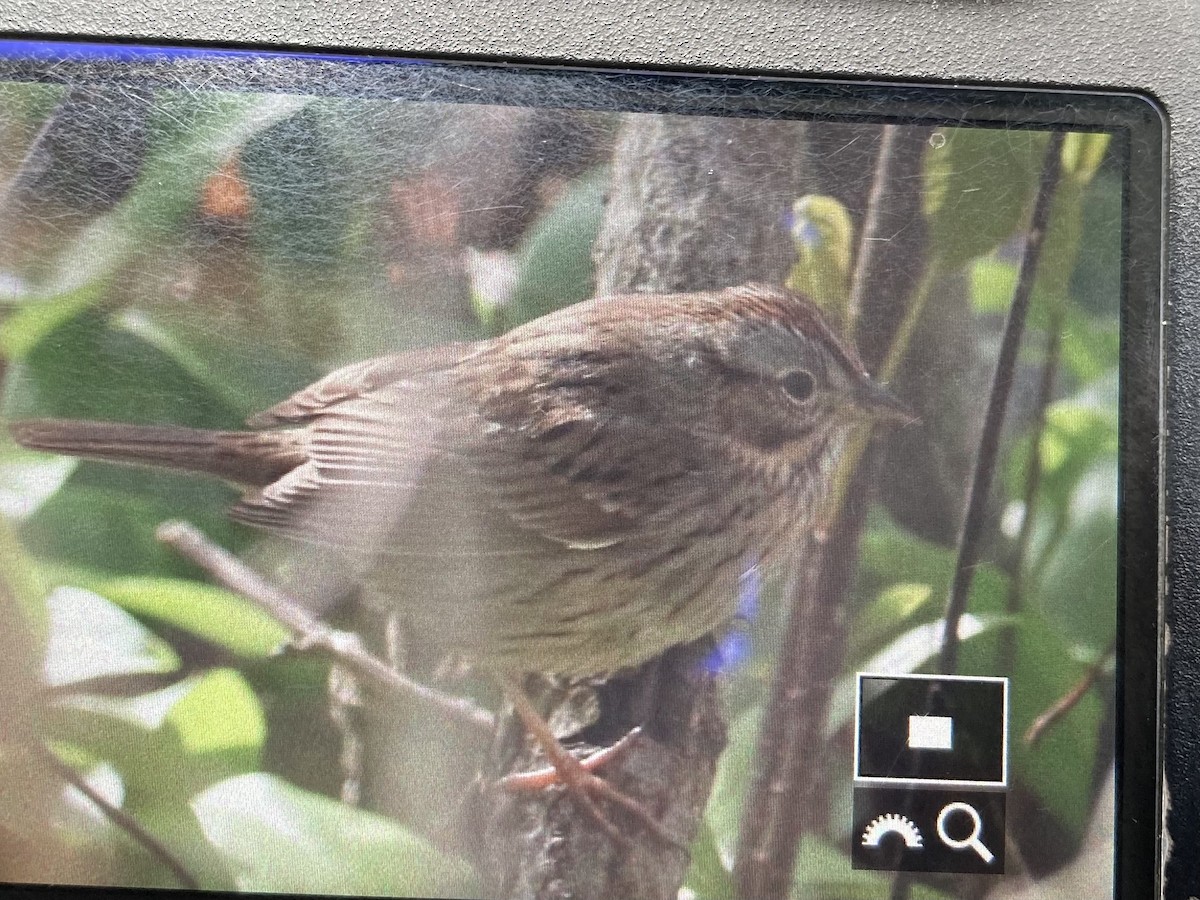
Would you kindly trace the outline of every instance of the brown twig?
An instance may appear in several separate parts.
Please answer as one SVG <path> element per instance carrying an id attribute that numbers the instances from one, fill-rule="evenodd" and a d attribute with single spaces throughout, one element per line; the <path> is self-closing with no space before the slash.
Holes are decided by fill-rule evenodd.
<path id="1" fill-rule="evenodd" d="M 790 593 L 791 610 L 784 647 L 772 685 L 757 748 L 755 777 L 746 798 L 733 877 L 739 900 L 786 895 L 813 797 L 822 776 L 816 748 L 821 748 L 831 685 L 841 666 L 848 614 L 845 598 L 857 567 L 858 549 L 879 457 L 864 434 L 857 435 L 841 465 L 852 467 L 853 474 L 836 486 L 832 522 L 824 541 L 813 541 L 799 550 L 809 562 Z M 875 252 L 881 223 L 888 218 L 889 187 L 896 182 L 896 127 L 884 126 L 852 281 L 848 315 L 856 318 L 879 263 Z"/>
<path id="2" fill-rule="evenodd" d="M 875 256 L 880 240 L 886 208 L 885 200 L 888 187 L 892 182 L 896 156 L 894 152 L 899 126 L 888 124 L 880 129 L 880 144 L 877 152 L 876 163 L 860 234 L 847 304 L 846 320 L 848 337 L 854 337 L 870 279 L 869 274 L 875 270 Z"/>
<path id="3" fill-rule="evenodd" d="M 111 803 L 90 785 L 82 776 L 44 745 L 38 745 L 37 751 L 51 770 L 86 797 L 102 814 L 169 870 L 182 887 L 192 890 L 200 890 L 200 884 L 178 858 L 161 841 L 151 834 L 130 814 Z"/>
<path id="4" fill-rule="evenodd" d="M 966 607 L 966 601 L 981 552 L 984 520 L 999 449 L 999 440 L 1014 377 L 1017 356 L 1032 295 L 1042 246 L 1061 169 L 1061 156 L 1064 133 L 1056 132 L 1051 135 L 1038 188 L 1012 304 L 1007 317 L 986 411 L 958 544 L 958 554 L 947 602 L 939 665 L 940 672 L 951 674 L 956 671 L 959 644 L 958 625 Z"/>
<path id="5" fill-rule="evenodd" d="M 1098 659 L 1087 669 L 1082 677 L 1058 700 L 1036 718 L 1023 735 L 1023 742 L 1030 747 L 1078 704 L 1095 683 L 1115 654 L 1115 640 Z"/>
<path id="6" fill-rule="evenodd" d="M 464 723 L 489 732 L 494 730 L 494 716 L 466 699 L 445 694 L 408 678 L 365 650 L 355 635 L 331 629 L 304 609 L 302 605 L 278 589 L 232 554 L 212 542 L 195 527 L 185 522 L 168 522 L 158 527 L 157 538 L 203 570 L 224 587 L 253 602 L 292 632 L 300 649 L 316 651 L 330 658 L 375 688 L 424 703 Z"/>
<path id="7" fill-rule="evenodd" d="M 733 873 L 737 899 L 786 896 L 804 828 L 809 821 L 815 786 L 820 783 L 819 749 L 823 743 L 830 687 L 841 666 L 848 611 L 842 599 L 852 582 L 857 565 L 859 543 L 878 457 L 873 444 L 863 456 L 846 492 L 844 508 L 823 544 L 812 543 L 809 550 L 816 559 L 799 577 L 782 657 L 773 684 L 756 753 L 757 774 L 745 801 L 738 852 Z"/>

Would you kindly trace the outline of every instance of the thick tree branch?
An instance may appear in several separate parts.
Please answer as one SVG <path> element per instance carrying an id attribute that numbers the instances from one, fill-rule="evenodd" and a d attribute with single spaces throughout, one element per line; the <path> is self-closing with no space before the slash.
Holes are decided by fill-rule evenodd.
<path id="1" fill-rule="evenodd" d="M 772 121 L 632 115 L 627 118 L 616 148 L 606 218 L 596 248 L 598 296 L 621 291 L 663 291 L 717 288 L 753 280 L 781 282 L 795 254 L 779 217 L 807 187 L 798 176 L 803 156 L 805 126 Z M 716 692 L 716 675 L 704 665 L 711 641 L 676 648 L 637 672 L 610 679 L 599 687 L 600 720 L 583 734 L 590 746 L 611 744 L 636 725 L 644 730 L 631 748 L 603 771 L 607 780 L 649 809 L 681 842 L 691 841 L 705 808 L 726 734 Z M 629 835 L 631 846 L 616 846 L 557 789 L 536 796 L 500 797 L 487 831 L 487 856 L 494 878 L 489 894 L 525 900 L 622 898 L 626 900 L 674 900 L 690 863 L 686 854 L 649 837 L 620 810 L 612 810 L 613 821 Z M 545 764 L 528 751 L 521 728 L 509 727 L 495 754 L 496 776 Z"/>

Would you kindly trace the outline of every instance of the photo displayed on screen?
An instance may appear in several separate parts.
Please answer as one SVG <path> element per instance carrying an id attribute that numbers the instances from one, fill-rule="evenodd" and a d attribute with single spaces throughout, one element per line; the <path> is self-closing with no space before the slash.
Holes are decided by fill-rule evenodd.
<path id="1" fill-rule="evenodd" d="M 1118 401 L 1129 144 L 1117 131 L 908 113 L 849 91 L 819 103 L 806 85 L 262 55 L 0 43 L 0 759 L 0 881 L 387 896 L 699 898 L 1075 898 L 1113 895 L 1118 708 Z"/>

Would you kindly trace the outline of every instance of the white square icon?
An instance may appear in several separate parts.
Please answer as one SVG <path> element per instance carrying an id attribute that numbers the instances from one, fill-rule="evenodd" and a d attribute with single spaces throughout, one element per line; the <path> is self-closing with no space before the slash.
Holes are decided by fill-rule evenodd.
<path id="1" fill-rule="evenodd" d="M 946 716 L 932 716 L 910 715 L 908 719 L 908 732 L 907 747 L 914 750 L 942 750 L 949 751 L 953 749 L 953 718 Z"/>
<path id="2" fill-rule="evenodd" d="M 1000 677 L 859 672 L 857 676 L 853 771 L 856 784 L 962 787 L 992 790 L 1008 786 L 1008 679 Z"/>

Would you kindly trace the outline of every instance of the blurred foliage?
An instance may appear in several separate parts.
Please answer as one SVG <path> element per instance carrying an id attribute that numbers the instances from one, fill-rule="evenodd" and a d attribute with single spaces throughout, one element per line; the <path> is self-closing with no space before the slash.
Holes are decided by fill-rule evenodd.
<path id="1" fill-rule="evenodd" d="M 797 261 L 789 273 L 785 285 L 808 296 L 829 315 L 832 322 L 844 333 L 853 333 L 853 323 L 847 322 L 846 310 L 850 287 L 850 270 L 853 253 L 854 227 L 849 212 L 836 198 L 820 195 L 805 195 L 794 202 L 791 212 L 791 234 L 797 250 Z"/>
<path id="2" fill-rule="evenodd" d="M 290 891 L 307 893 L 394 896 L 393 883 L 398 880 L 416 897 L 459 897 L 478 892 L 468 865 L 437 851 L 429 843 L 390 820 L 296 788 L 271 775 L 257 773 L 235 777 L 212 785 L 190 801 L 205 836 L 223 855 L 232 870 L 237 889 L 248 891 Z"/>
<path id="3" fill-rule="evenodd" d="M 593 293 L 592 248 L 600 229 L 609 177 L 608 169 L 604 168 L 584 175 L 569 186 L 523 238 L 510 260 L 493 259 L 489 265 L 509 264 L 512 269 L 510 283 L 501 291 L 488 293 L 476 287 L 474 297 L 477 313 L 489 334 L 498 334 L 567 305 L 587 299 Z M 480 273 L 480 280 L 486 280 L 486 273 Z"/>
<path id="4" fill-rule="evenodd" d="M 1040 174 L 1047 138 L 1044 133 L 1006 129 L 952 128 L 934 132 L 926 159 L 924 211 L 930 226 L 930 268 L 941 273 L 955 272 L 969 261 L 990 252 L 1016 232 L 1027 220 Z"/>
<path id="5" fill-rule="evenodd" d="M 592 244 L 605 214 L 606 165 L 536 185 L 524 231 L 472 268 L 459 226 L 471 210 L 489 205 L 480 178 L 446 179 L 438 168 L 451 160 L 465 172 L 506 151 L 488 136 L 489 108 L 161 90 L 149 105 L 144 153 L 129 189 L 106 210 L 48 231 L 46 222 L 18 222 L 44 252 L 12 253 L 0 238 L 0 345 L 4 419 L 62 416 L 228 428 L 342 362 L 429 342 L 497 333 L 592 294 Z M 40 728 L 57 754 L 155 835 L 209 888 L 367 894 L 462 895 L 479 889 L 469 865 L 434 847 L 415 821 L 394 821 L 326 797 L 338 771 L 337 749 L 296 728 L 326 728 L 325 664 L 283 653 L 286 631 L 240 597 L 209 585 L 153 539 L 160 521 L 186 517 L 223 545 L 265 560 L 278 552 L 224 517 L 233 490 L 197 479 L 65 461 L 22 451 L 0 445 L 0 552 L 8 602 L 28 623 L 22 647 L 41 660 Z M 1071 135 L 1020 366 L 1028 375 L 1044 365 L 1047 330 L 1061 331 L 1061 358 L 1043 428 L 1029 414 L 1013 416 L 996 491 L 998 522 L 962 621 L 961 671 L 1012 676 L 1013 777 L 1071 842 L 1081 840 L 1088 823 L 1109 703 L 1093 689 L 1032 748 L 1018 741 L 1031 722 L 1071 689 L 1112 642 L 1116 620 L 1117 389 L 1121 184 L 1099 135 Z M 860 670 L 933 671 L 955 549 L 920 539 L 876 508 L 864 533 L 847 653 L 829 714 L 823 827 L 803 841 L 792 896 L 887 897 L 887 877 L 848 868 L 853 673 Z M 926 285 L 896 300 L 916 306 L 938 276 L 964 275 L 975 326 L 989 334 L 1007 310 L 1017 278 L 1016 252 L 1041 168 L 1044 133 L 942 128 L 932 135 L 922 187 L 929 238 Z M 787 616 L 781 585 L 768 581 L 756 616 L 737 627 L 750 651 L 731 653 L 726 687 L 731 737 L 693 855 L 687 888 L 705 900 L 732 896 L 730 870 L 767 689 Z M 64 789 L 44 811 L 89 870 L 131 884 L 173 885 L 167 870 L 74 791 Z M 793 280 L 834 304 L 844 302 L 853 230 L 847 198 L 812 194 L 791 210 L 800 245 Z M 60 110 L 56 88 L 0 85 L 0 176 L 12 179 L 36 135 Z M 406 293 L 430 257 L 447 267 L 431 297 Z M 1018 558 L 1010 521 L 1032 516 L 1030 546 Z M 1026 507 L 1026 477 L 1035 451 L 1043 473 L 1036 496 Z M 453 808 L 468 789 L 458 794 L 414 795 L 423 806 Z M 24 827 L 1 802 L 4 828 Z M 919 884 L 914 897 L 950 896 Z M 1022 586 L 1017 609 L 1007 601 L 1013 583 Z"/>

